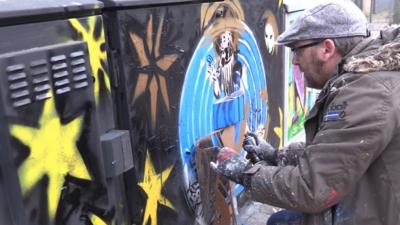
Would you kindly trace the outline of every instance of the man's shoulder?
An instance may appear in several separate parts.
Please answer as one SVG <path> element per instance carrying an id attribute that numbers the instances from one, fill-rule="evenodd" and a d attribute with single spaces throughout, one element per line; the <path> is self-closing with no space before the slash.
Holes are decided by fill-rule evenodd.
<path id="1" fill-rule="evenodd" d="M 372 72 L 368 74 L 371 78 L 383 85 L 387 87 L 390 91 L 391 90 L 400 86 L 400 71 L 379 71 L 375 72 Z"/>
<path id="2" fill-rule="evenodd" d="M 360 86 L 365 86 L 371 88 L 377 85 L 386 87 L 387 89 L 391 90 L 400 86 L 400 71 L 376 71 L 378 72 L 362 73 L 345 73 L 338 77 L 332 84 L 333 87 L 339 88 L 346 87 L 350 88 L 355 87 L 360 88 Z"/>

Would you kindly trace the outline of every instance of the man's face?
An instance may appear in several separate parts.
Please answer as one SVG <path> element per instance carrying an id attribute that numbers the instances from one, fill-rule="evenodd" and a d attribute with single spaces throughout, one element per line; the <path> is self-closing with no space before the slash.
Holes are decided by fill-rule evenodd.
<path id="1" fill-rule="evenodd" d="M 323 88 L 326 82 L 328 81 L 332 74 L 327 74 L 324 70 L 324 62 L 320 58 L 318 54 L 318 48 L 322 46 L 322 41 L 307 40 L 305 41 L 299 41 L 293 44 L 292 45 L 292 54 L 293 58 L 292 63 L 298 66 L 303 73 L 308 87 L 319 89 Z"/>

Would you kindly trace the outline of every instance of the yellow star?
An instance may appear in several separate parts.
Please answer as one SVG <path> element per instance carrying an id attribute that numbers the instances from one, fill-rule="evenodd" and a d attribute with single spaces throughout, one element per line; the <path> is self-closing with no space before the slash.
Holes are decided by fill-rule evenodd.
<path id="1" fill-rule="evenodd" d="M 153 38 L 153 17 L 151 14 L 147 26 L 147 36 L 145 41 L 136 34 L 132 32 L 130 33 L 130 37 L 139 58 L 141 68 L 148 68 L 138 74 L 138 80 L 135 87 L 133 102 L 146 91 L 149 91 L 150 95 L 151 116 L 152 128 L 155 129 L 158 101 L 158 94 L 161 95 L 165 108 L 169 114 L 170 109 L 167 83 L 164 72 L 166 72 L 171 67 L 178 57 L 176 54 L 164 55 L 160 55 L 161 36 L 163 28 L 164 18 L 161 17 L 154 41 Z"/>
<path id="2" fill-rule="evenodd" d="M 48 199 L 48 209 L 49 217 L 53 220 L 56 212 L 65 175 L 69 174 L 76 177 L 84 179 L 90 179 L 90 176 L 77 148 L 76 147 L 76 142 L 79 137 L 82 119 L 78 118 L 65 125 L 61 124 L 59 118 L 55 109 L 53 100 L 49 100 L 45 102 L 43 111 L 39 123 L 39 128 L 35 128 L 21 125 L 11 125 L 11 134 L 31 149 L 28 157 L 18 169 L 22 191 L 24 195 L 35 186 L 40 179 L 47 175 L 49 179 L 47 191 Z"/>
<path id="3" fill-rule="evenodd" d="M 161 204 L 175 210 L 173 206 L 169 200 L 164 197 L 161 193 L 163 185 L 168 178 L 171 172 L 173 165 L 168 168 L 160 174 L 157 174 L 151 162 L 150 156 L 148 152 L 147 152 L 145 165 L 143 182 L 138 184 L 143 190 L 147 195 L 147 201 L 143 219 L 143 225 L 146 225 L 149 219 L 151 219 L 151 225 L 157 225 L 157 212 L 158 204 Z"/>
<path id="4" fill-rule="evenodd" d="M 279 144 L 279 148 L 282 148 L 283 146 L 283 123 L 282 110 L 279 106 L 278 111 L 279 109 L 279 117 L 280 117 L 279 119 L 280 123 L 279 127 L 274 127 L 274 131 L 277 136 L 278 136 L 280 140 Z"/>
<path id="5" fill-rule="evenodd" d="M 99 73 L 102 72 L 103 74 L 105 85 L 109 92 L 111 92 L 110 81 L 109 77 L 105 68 L 103 68 L 102 61 L 103 63 L 107 62 L 107 55 L 106 50 L 102 47 L 105 43 L 105 38 L 103 26 L 97 26 L 98 22 L 102 25 L 101 17 L 93 16 L 88 18 L 88 28 L 86 29 L 81 23 L 78 19 L 70 19 L 69 21 L 72 26 L 82 35 L 82 39 L 87 42 L 90 56 L 90 62 L 93 75 L 96 81 L 100 80 Z M 101 82 L 95 82 L 98 84 L 94 88 L 96 98 L 96 102 L 98 102 L 100 87 Z M 96 30 L 100 28 L 100 31 Z"/>

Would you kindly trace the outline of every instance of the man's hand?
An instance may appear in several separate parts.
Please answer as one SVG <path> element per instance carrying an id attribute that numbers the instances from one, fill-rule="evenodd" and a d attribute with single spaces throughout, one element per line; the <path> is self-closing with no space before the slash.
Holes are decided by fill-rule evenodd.
<path id="1" fill-rule="evenodd" d="M 250 133 L 245 134 L 245 138 L 243 143 L 243 147 L 244 149 L 248 154 L 247 153 L 247 158 L 251 159 L 253 163 L 258 159 L 266 161 L 268 164 L 273 165 L 277 165 L 277 150 L 262 138 L 255 133 Z"/>
<path id="2" fill-rule="evenodd" d="M 239 184 L 244 184 L 244 171 L 250 168 L 252 166 L 242 158 L 241 155 L 232 149 L 227 147 L 225 147 L 220 149 L 217 157 L 217 161 L 216 163 L 212 162 L 210 163 L 211 168 L 218 173 Z"/>

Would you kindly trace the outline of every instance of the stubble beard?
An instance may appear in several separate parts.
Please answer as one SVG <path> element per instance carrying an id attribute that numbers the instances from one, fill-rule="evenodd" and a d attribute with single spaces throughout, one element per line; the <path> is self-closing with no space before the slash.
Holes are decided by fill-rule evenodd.
<path id="1" fill-rule="evenodd" d="M 321 89 L 324 85 L 325 82 L 322 80 L 325 79 L 321 76 L 323 76 L 323 65 L 324 65 L 323 61 L 319 59 L 316 55 L 315 51 L 312 51 L 311 58 L 311 62 L 316 69 L 315 71 L 314 78 L 320 78 L 319 80 L 314 79 L 314 82 L 310 82 L 310 80 L 306 78 L 309 76 L 305 76 L 305 80 L 308 87 L 317 89 Z"/>

